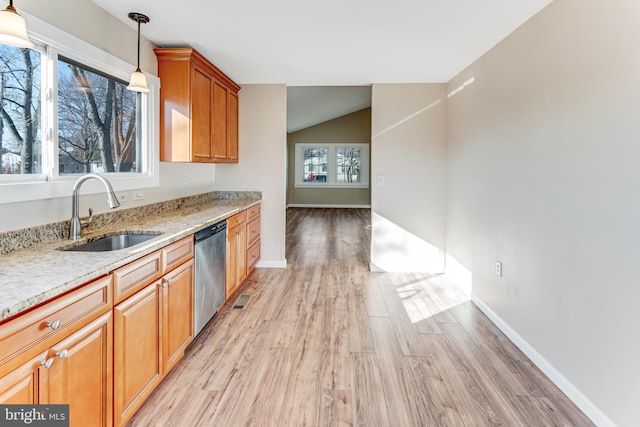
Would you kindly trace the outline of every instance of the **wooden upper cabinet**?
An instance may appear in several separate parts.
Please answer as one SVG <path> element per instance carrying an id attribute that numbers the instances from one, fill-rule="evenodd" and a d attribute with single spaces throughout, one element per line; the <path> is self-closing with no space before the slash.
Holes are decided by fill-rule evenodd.
<path id="1" fill-rule="evenodd" d="M 238 152 L 238 97 L 237 93 L 229 92 L 229 96 L 228 137 L 228 158 L 230 162 L 238 162 L 239 159 Z"/>
<path id="2" fill-rule="evenodd" d="M 195 50 L 190 48 L 160 48 L 155 50 L 158 61 L 158 72 L 161 82 L 160 96 L 161 100 L 160 108 L 161 122 L 160 129 L 161 149 L 160 160 L 174 162 L 203 162 L 238 163 L 238 93 L 240 87 Z"/>
<path id="3" fill-rule="evenodd" d="M 192 71 L 192 77 L 193 89 L 191 97 L 192 103 L 192 161 L 197 162 L 210 162 L 214 155 L 212 140 L 213 126 L 212 120 L 213 108 L 213 88 L 215 84 L 213 77 L 200 67 L 194 64 Z"/>

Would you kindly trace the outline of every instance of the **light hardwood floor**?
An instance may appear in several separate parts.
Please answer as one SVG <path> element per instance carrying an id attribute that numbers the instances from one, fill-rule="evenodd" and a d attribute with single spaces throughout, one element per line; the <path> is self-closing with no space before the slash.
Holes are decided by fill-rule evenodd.
<path id="1" fill-rule="evenodd" d="M 295 209 L 287 210 L 287 269 L 257 269 L 238 293 L 252 295 L 244 310 L 232 310 L 229 303 L 194 342 L 184 357 L 130 422 L 131 426 L 372 426 L 588 426 L 593 425 L 466 297 L 440 275 L 369 273 L 370 212 L 363 209 Z"/>

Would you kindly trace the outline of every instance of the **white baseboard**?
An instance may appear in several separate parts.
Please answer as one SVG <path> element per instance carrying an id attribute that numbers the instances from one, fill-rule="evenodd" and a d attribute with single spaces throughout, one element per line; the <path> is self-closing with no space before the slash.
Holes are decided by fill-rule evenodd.
<path id="1" fill-rule="evenodd" d="M 300 208 L 371 208 L 371 205 L 357 205 L 335 204 L 287 204 L 287 208 L 291 207 Z"/>
<path id="2" fill-rule="evenodd" d="M 286 259 L 282 260 L 259 260 L 256 265 L 257 268 L 269 268 L 286 269 L 287 267 L 287 263 Z"/>
<path id="3" fill-rule="evenodd" d="M 523 353 L 544 373 L 545 373 L 554 384 L 559 387 L 576 406 L 599 427 L 616 427 L 615 423 L 580 391 L 551 364 L 502 319 L 476 296 L 472 295 L 471 300 Z"/>

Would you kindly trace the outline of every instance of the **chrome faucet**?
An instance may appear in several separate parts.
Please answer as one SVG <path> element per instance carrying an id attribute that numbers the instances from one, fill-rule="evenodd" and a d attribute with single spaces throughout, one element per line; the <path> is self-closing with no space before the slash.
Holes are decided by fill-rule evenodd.
<path id="1" fill-rule="evenodd" d="M 89 207 L 89 219 L 85 222 L 81 222 L 79 216 L 79 192 L 80 188 L 84 182 L 90 179 L 96 179 L 103 183 L 105 187 L 107 195 L 107 201 L 110 208 L 116 208 L 120 206 L 116 196 L 110 183 L 106 179 L 99 175 L 95 174 L 87 174 L 80 177 L 73 186 L 72 195 L 72 214 L 69 239 L 73 240 L 81 238 L 81 228 L 87 226 L 91 223 L 93 215 L 93 210 Z"/>

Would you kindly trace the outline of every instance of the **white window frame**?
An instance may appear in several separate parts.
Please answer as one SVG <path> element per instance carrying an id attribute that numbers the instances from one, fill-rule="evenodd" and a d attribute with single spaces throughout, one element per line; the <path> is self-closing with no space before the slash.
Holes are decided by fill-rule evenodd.
<path id="1" fill-rule="evenodd" d="M 0 204 L 71 196 L 73 185 L 82 174 L 58 175 L 58 139 L 57 116 L 57 96 L 51 96 L 51 106 L 43 110 L 41 122 L 42 154 L 42 174 L 8 175 L 0 175 Z M 57 54 L 127 82 L 131 73 L 137 67 L 125 61 L 29 14 L 20 11 L 28 22 L 30 39 L 37 45 L 46 45 L 45 55 L 41 65 L 41 72 L 53 94 L 57 94 Z M 145 73 L 150 92 L 142 95 L 141 133 L 142 145 L 143 171 L 134 173 L 107 173 L 101 174 L 110 181 L 115 191 L 125 191 L 159 186 L 159 95 L 160 81 L 158 77 Z M 102 185 L 94 180 L 89 180 L 83 187 L 83 193 L 96 193 L 104 191 Z M 42 103 L 47 105 L 45 89 L 43 87 Z M 53 137 L 47 138 L 49 132 Z"/>
<path id="2" fill-rule="evenodd" d="M 365 143 L 295 143 L 295 188 L 369 188 L 369 144 Z M 337 182 L 337 148 L 360 148 L 362 157 L 361 172 L 361 183 L 343 183 Z M 303 177 L 304 165 L 304 151 L 310 148 L 327 148 L 327 182 L 305 182 Z"/>

